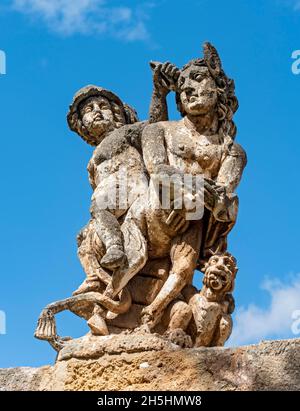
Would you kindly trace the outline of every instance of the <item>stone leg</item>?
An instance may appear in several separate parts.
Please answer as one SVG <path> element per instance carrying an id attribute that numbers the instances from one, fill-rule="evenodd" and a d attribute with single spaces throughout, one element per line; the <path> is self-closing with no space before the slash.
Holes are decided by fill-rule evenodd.
<path id="1" fill-rule="evenodd" d="M 168 308 L 168 316 L 170 320 L 168 326 L 168 330 L 182 329 L 184 331 L 186 330 L 192 317 L 192 312 L 191 308 L 186 302 L 179 300 L 172 302 Z"/>
<path id="2" fill-rule="evenodd" d="M 113 298 L 125 287 L 128 283 L 146 264 L 148 257 L 148 253 L 147 242 L 142 232 L 133 219 L 129 219 L 124 222 L 121 228 L 124 239 L 124 247 L 127 257 L 127 264 L 113 272 L 111 284 L 107 288 L 107 295 Z"/>
<path id="3" fill-rule="evenodd" d="M 103 244 L 97 235 L 95 228 L 95 224 L 92 219 L 87 226 L 78 234 L 78 256 L 87 278 L 73 294 L 76 295 L 92 291 L 97 291 L 102 292 L 111 280 L 111 276 L 101 267 L 99 262 L 106 251 Z"/>
<path id="4" fill-rule="evenodd" d="M 95 198 L 92 202 L 91 210 L 91 214 L 95 221 L 95 228 L 98 235 L 101 240 L 105 246 L 106 253 L 101 260 L 101 266 L 112 270 L 117 268 L 123 265 L 126 260 L 126 256 L 124 250 L 123 243 L 123 239 L 121 229 L 117 218 L 113 215 L 111 211 L 106 210 L 102 210 L 98 208 Z"/>
<path id="5" fill-rule="evenodd" d="M 192 311 L 188 304 L 181 300 L 174 300 L 168 307 L 162 318 L 161 325 L 167 326 L 167 330 L 164 332 L 164 336 L 168 338 L 172 342 L 184 348 L 189 348 L 193 346 L 193 343 L 191 338 L 186 332 L 187 329 L 192 317 Z"/>
<path id="6" fill-rule="evenodd" d="M 152 328 L 156 325 L 162 313 L 173 300 L 177 298 L 183 288 L 192 281 L 193 276 L 199 254 L 202 236 L 202 221 L 192 222 L 191 227 L 183 234 L 176 237 L 171 250 L 171 260 L 172 262 L 171 271 L 167 280 L 152 304 L 149 305 L 143 312 L 144 315 L 143 322 L 148 324 Z"/>
<path id="7" fill-rule="evenodd" d="M 220 320 L 218 328 L 213 340 L 212 345 L 213 346 L 224 346 L 226 341 L 228 340 L 232 332 L 233 324 L 233 322 L 230 314 L 223 314 Z"/>

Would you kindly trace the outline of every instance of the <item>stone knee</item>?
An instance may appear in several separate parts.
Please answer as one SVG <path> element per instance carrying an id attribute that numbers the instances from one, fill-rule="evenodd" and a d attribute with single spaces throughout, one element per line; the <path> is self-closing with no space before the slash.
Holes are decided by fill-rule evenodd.
<path id="1" fill-rule="evenodd" d="M 231 315 L 227 314 L 223 314 L 219 322 L 217 332 L 215 333 L 215 337 L 213 343 L 214 346 L 224 346 L 225 343 L 229 338 L 232 332 L 233 324 L 232 320 Z"/>
<path id="2" fill-rule="evenodd" d="M 99 263 L 96 256 L 99 254 L 99 250 L 95 246 L 93 240 L 94 233 L 91 229 L 90 231 L 86 230 L 82 230 L 78 236 L 78 246 L 77 255 L 84 270 L 86 274 L 88 280 L 95 281 L 99 279 L 97 274 L 97 270 L 99 266 Z M 104 256 L 103 249 L 102 251 L 102 252 Z"/>
<path id="3" fill-rule="evenodd" d="M 186 330 L 192 317 L 192 310 L 190 306 L 186 303 L 183 301 L 178 300 L 173 303 L 171 303 L 171 305 L 169 309 L 169 314 L 170 322 L 169 320 L 168 330 L 182 329 L 184 331 Z"/>

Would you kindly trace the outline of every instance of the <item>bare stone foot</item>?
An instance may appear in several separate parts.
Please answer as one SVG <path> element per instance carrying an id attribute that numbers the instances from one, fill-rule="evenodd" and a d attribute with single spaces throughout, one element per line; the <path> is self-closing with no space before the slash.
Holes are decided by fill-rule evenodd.
<path id="1" fill-rule="evenodd" d="M 106 315 L 106 319 L 111 320 L 115 319 L 119 314 L 111 312 L 112 311 L 108 311 Z"/>
<path id="2" fill-rule="evenodd" d="M 74 297 L 75 296 L 81 294 L 82 294 L 93 291 L 99 291 L 100 287 L 100 282 L 97 280 L 90 280 L 86 279 L 78 288 L 78 289 L 73 292 Z"/>
<path id="3" fill-rule="evenodd" d="M 109 335 L 109 332 L 105 321 L 101 315 L 97 313 L 96 313 L 92 315 L 92 316 L 88 321 L 87 323 L 90 328 L 93 335 L 103 336 L 108 335 Z"/>
<path id="4" fill-rule="evenodd" d="M 101 260 L 101 266 L 108 269 L 113 270 L 122 266 L 123 266 L 126 260 L 126 255 L 123 250 L 122 251 L 119 247 L 113 246 L 109 248 L 108 248 L 106 253 Z"/>

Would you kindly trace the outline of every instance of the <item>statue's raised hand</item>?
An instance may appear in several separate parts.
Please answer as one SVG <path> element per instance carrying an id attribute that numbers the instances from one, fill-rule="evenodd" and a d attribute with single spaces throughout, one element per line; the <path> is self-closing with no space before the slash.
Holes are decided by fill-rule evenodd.
<path id="1" fill-rule="evenodd" d="M 171 91 L 176 91 L 177 80 L 178 80 L 180 74 L 180 70 L 176 66 L 169 62 L 162 63 L 156 62 L 150 62 L 150 65 L 153 71 L 153 79 L 154 87 L 161 92 L 167 94 Z"/>

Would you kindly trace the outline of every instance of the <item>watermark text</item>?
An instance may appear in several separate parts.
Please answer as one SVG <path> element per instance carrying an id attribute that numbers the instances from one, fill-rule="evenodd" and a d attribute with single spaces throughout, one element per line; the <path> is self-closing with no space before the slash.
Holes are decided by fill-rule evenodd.
<path id="1" fill-rule="evenodd" d="M 291 57 L 294 61 L 295 60 L 292 64 L 291 69 L 293 74 L 295 75 L 299 75 L 300 73 L 300 50 L 296 50 L 292 52 L 292 55 Z"/>
<path id="2" fill-rule="evenodd" d="M 0 310 L 0 335 L 5 335 L 6 333 L 6 316 L 5 312 Z"/>
<path id="3" fill-rule="evenodd" d="M 6 53 L 2 50 L 0 50 L 0 75 L 5 75 L 6 73 Z"/>
<path id="4" fill-rule="evenodd" d="M 300 310 L 294 310 L 292 314 L 292 320 L 294 320 L 291 327 L 291 330 L 294 335 L 299 335 L 300 333 Z"/>

